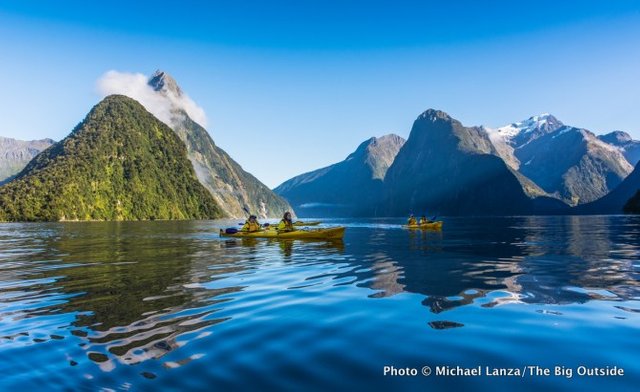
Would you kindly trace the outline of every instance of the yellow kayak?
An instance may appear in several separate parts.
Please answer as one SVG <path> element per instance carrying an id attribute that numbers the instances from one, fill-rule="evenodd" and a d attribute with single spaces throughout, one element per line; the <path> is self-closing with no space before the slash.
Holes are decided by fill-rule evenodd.
<path id="1" fill-rule="evenodd" d="M 302 221 L 295 221 L 297 222 L 293 222 L 293 226 L 315 226 L 320 224 L 322 222 L 320 221 L 310 221 L 306 222 Z"/>
<path id="2" fill-rule="evenodd" d="M 436 221 L 431 223 L 412 225 L 403 225 L 404 228 L 411 229 L 427 229 L 438 230 L 442 229 L 443 221 Z"/>
<path id="3" fill-rule="evenodd" d="M 270 229 L 253 232 L 244 232 L 240 231 L 233 233 L 226 233 L 224 230 L 220 229 L 220 237 L 252 238 L 267 238 L 290 239 L 342 239 L 344 235 L 345 227 L 336 227 L 332 228 L 327 228 L 308 230 L 297 230 L 289 232 L 279 232 L 276 230 Z"/>

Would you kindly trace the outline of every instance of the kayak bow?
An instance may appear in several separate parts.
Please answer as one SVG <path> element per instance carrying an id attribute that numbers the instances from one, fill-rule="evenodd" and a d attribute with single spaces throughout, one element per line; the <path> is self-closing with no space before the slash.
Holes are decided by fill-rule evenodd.
<path id="1" fill-rule="evenodd" d="M 320 221 L 306 221 L 308 222 L 300 221 L 295 221 L 297 222 L 293 222 L 293 226 L 315 226 L 320 224 L 322 222 Z"/>

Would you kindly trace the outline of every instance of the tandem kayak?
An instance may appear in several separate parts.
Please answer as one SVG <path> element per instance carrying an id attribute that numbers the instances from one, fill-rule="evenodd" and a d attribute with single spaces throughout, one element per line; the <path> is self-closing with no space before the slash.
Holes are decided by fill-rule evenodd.
<path id="1" fill-rule="evenodd" d="M 220 229 L 220 237 L 252 238 L 268 238 L 291 239 L 327 239 L 329 240 L 342 239 L 344 235 L 345 227 L 336 227 L 332 228 L 327 228 L 308 230 L 297 230 L 289 232 L 279 232 L 276 230 L 271 229 L 254 232 L 244 232 L 240 231 L 233 233 L 226 233 L 224 230 Z"/>
<path id="2" fill-rule="evenodd" d="M 427 224 L 411 225 L 403 225 L 404 228 L 411 229 L 427 229 L 438 230 L 442 229 L 443 221 L 435 221 L 437 222 L 425 223 Z"/>
<path id="3" fill-rule="evenodd" d="M 293 226 L 315 226 L 320 224 L 322 222 L 320 221 L 306 221 L 308 222 L 300 221 L 295 221 L 297 222 L 293 222 Z"/>

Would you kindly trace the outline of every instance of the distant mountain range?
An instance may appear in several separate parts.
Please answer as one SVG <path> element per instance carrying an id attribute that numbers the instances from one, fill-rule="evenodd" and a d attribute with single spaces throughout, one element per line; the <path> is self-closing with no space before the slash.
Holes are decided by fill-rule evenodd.
<path id="1" fill-rule="evenodd" d="M 27 141 L 18 140 L 4 137 L 0 137 L 0 184 L 4 182 L 11 177 L 17 174 L 39 153 L 52 145 L 54 141 L 50 139 Z"/>
<path id="2" fill-rule="evenodd" d="M 341 214 L 362 215 L 401 215 L 430 212 L 439 214 L 458 215 L 565 213 L 582 213 L 588 209 L 570 210 L 569 206 L 591 203 L 608 195 L 620 194 L 615 203 L 603 202 L 600 206 L 616 204 L 609 209 L 621 212 L 622 207 L 640 186 L 640 181 L 630 174 L 636 162 L 639 142 L 632 140 L 629 135 L 619 131 L 598 137 L 588 130 L 567 126 L 550 114 L 540 115 L 499 128 L 467 127 L 443 112 L 431 109 L 422 113 L 414 123 L 408 140 L 400 147 L 381 144 L 379 148 L 388 148 L 385 154 L 388 171 L 375 186 L 363 186 L 360 181 L 348 181 L 361 178 L 365 165 L 357 163 L 363 160 L 346 161 L 292 178 L 274 189 L 298 207 L 301 216 L 321 215 L 317 208 L 342 210 Z M 340 178 L 339 186 L 330 186 L 332 178 Z M 356 150 L 355 155 L 366 145 L 368 140 Z M 336 189 L 340 189 L 340 197 L 334 194 Z"/>
<path id="3" fill-rule="evenodd" d="M 391 134 L 379 138 L 373 137 L 359 145 L 357 149 L 342 162 L 294 177 L 273 190 L 288 200 L 294 207 L 300 216 L 324 216 L 365 215 L 375 214 L 368 209 L 374 206 L 377 199 L 383 191 L 383 180 L 396 155 L 406 141 L 397 135 Z"/>
<path id="4" fill-rule="evenodd" d="M 198 181 L 183 143 L 170 128 L 152 115 L 139 102 L 124 96 L 113 95 L 107 97 L 92 109 L 85 119 L 65 138 L 39 154 L 11 181 L 0 188 L 0 220 L 7 221 L 122 220 L 172 219 L 206 219 L 222 217 L 222 211 L 211 195 Z"/>
<path id="5" fill-rule="evenodd" d="M 479 215 L 574 213 L 637 213 L 640 206 L 640 143 L 619 130 L 599 137 L 587 130 L 567 125 L 548 113 L 498 128 L 466 127 L 443 111 L 428 109 L 414 121 L 408 140 L 392 134 L 364 141 L 344 161 L 289 179 L 272 191 L 247 172 L 213 141 L 207 131 L 190 116 L 189 107 L 183 104 L 188 98 L 170 75 L 158 70 L 147 82 L 139 81 L 147 91 L 141 102 L 119 95 L 111 95 L 94 107 L 87 117 L 67 138 L 55 144 L 51 139 L 27 142 L 0 137 L 0 165 L 6 185 L 0 187 L 0 220 L 111 220 L 212 218 L 221 216 L 244 217 L 248 211 L 262 217 L 278 217 L 293 205 L 301 216 L 393 216 L 410 214 Z M 183 151 L 188 163 L 182 162 Z"/>

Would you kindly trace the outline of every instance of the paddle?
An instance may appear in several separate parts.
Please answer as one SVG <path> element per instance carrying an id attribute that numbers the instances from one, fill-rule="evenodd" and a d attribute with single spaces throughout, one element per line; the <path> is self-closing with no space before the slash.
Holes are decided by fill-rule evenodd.
<path id="1" fill-rule="evenodd" d="M 242 208 L 245 213 L 250 216 L 251 216 L 251 214 L 247 207 L 245 206 Z M 239 225 L 243 225 L 246 223 L 236 223 Z"/>

